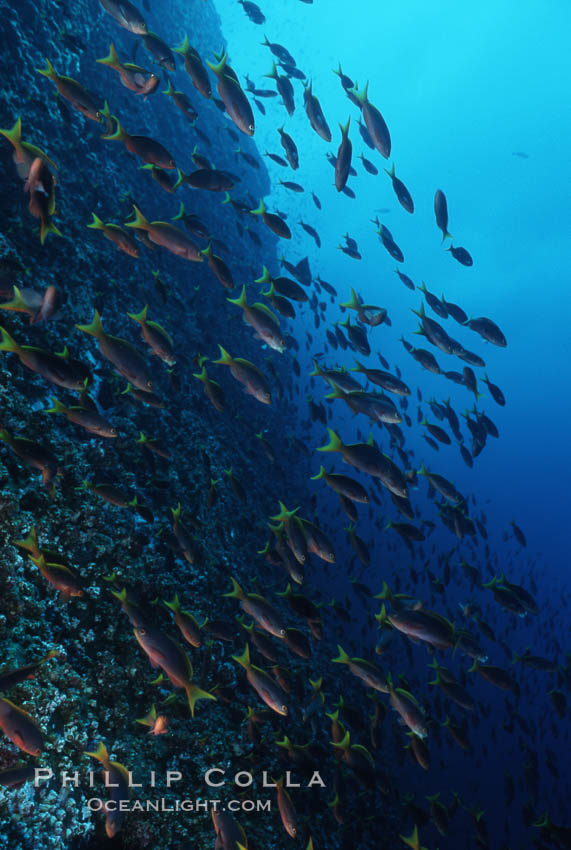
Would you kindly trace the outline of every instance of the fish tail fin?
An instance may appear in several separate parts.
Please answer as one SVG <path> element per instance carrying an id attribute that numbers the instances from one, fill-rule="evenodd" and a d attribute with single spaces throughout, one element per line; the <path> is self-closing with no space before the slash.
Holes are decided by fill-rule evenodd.
<path id="1" fill-rule="evenodd" d="M 263 284 L 270 283 L 272 280 L 271 276 L 266 266 L 263 266 L 263 272 L 261 277 L 254 280 L 255 283 L 259 284 Z"/>
<path id="2" fill-rule="evenodd" d="M 272 64 L 272 69 L 269 73 L 264 75 L 264 77 L 276 80 L 278 79 L 277 67 L 274 61 Z"/>
<path id="3" fill-rule="evenodd" d="M 442 244 L 444 243 L 446 239 L 453 239 L 453 235 L 446 230 L 445 230 L 443 234 L 442 241 L 441 245 Z"/>
<path id="4" fill-rule="evenodd" d="M 184 219 L 186 213 L 185 209 L 184 204 L 183 202 L 180 202 L 179 212 L 175 216 L 171 218 L 171 221 L 182 220 Z"/>
<path id="5" fill-rule="evenodd" d="M 317 480 L 324 479 L 326 476 L 326 472 L 323 466 L 321 465 L 320 464 L 320 469 L 318 474 L 310 477 L 310 480 Z"/>
<path id="6" fill-rule="evenodd" d="M 190 681 L 185 687 L 185 690 L 192 718 L 194 717 L 195 707 L 197 701 L 202 699 L 217 700 L 215 695 L 200 688 Z"/>
<path id="7" fill-rule="evenodd" d="M 105 100 L 103 108 L 101 109 L 99 113 L 102 119 L 105 119 L 106 121 L 110 121 L 112 117 L 111 114 L 108 102 L 109 101 Z"/>
<path id="8" fill-rule="evenodd" d="M 172 601 L 173 602 L 168 602 L 165 600 L 163 600 L 165 605 L 176 614 L 181 610 L 180 605 L 179 598 L 176 592 Z"/>
<path id="9" fill-rule="evenodd" d="M 0 351 L 8 351 L 19 355 L 22 353 L 22 349 L 4 328 L 0 326 Z"/>
<path id="10" fill-rule="evenodd" d="M 417 474 L 422 475 L 424 476 L 428 474 L 424 462 L 422 460 L 420 469 L 419 469 Z"/>
<path id="11" fill-rule="evenodd" d="M 103 742 L 101 740 L 96 751 L 85 751 L 84 754 L 92 757 L 98 760 L 104 764 L 109 761 L 109 757 L 108 752 Z"/>
<path id="12" fill-rule="evenodd" d="M 86 325 L 81 325 L 77 324 L 76 328 L 89 334 L 99 339 L 103 339 L 105 336 L 101 320 L 100 315 L 97 309 L 94 309 L 94 312 L 92 322 Z"/>
<path id="13" fill-rule="evenodd" d="M 206 369 L 203 365 L 201 372 L 199 373 L 193 373 L 193 377 L 197 378 L 201 382 L 206 385 L 209 381 Z"/>
<path id="14" fill-rule="evenodd" d="M 104 230 L 105 226 L 104 222 L 94 213 L 92 211 L 92 223 L 85 225 L 91 229 Z"/>
<path id="15" fill-rule="evenodd" d="M 148 220 L 144 216 L 136 205 L 133 205 L 133 209 L 135 214 L 135 219 L 129 222 L 125 222 L 126 227 L 136 228 L 144 230 L 149 230 L 150 226 Z"/>
<path id="16" fill-rule="evenodd" d="M 247 308 L 248 304 L 246 294 L 246 288 L 244 284 L 241 293 L 238 299 L 232 299 L 228 298 L 227 300 L 231 303 L 236 305 L 243 309 Z"/>
<path id="17" fill-rule="evenodd" d="M 50 60 L 46 60 L 46 67 L 42 69 L 36 69 L 37 73 L 43 76 L 45 76 L 52 80 L 57 80 L 58 76 Z"/>
<path id="18" fill-rule="evenodd" d="M 33 313 L 35 312 L 33 308 L 31 309 L 26 303 L 19 289 L 15 284 L 13 287 L 13 298 L 9 301 L 0 304 L 0 309 Z"/>
<path id="19" fill-rule="evenodd" d="M 63 413 L 67 411 L 66 406 L 59 400 L 55 397 L 51 398 L 52 407 L 47 408 L 43 411 L 46 413 L 55 413 L 53 414 Z"/>
<path id="20" fill-rule="evenodd" d="M 207 65 L 218 78 L 225 73 L 224 72 L 227 62 L 228 55 L 225 49 L 222 52 L 221 57 L 218 63 L 211 63 L 210 61 L 206 60 Z"/>
<path id="21" fill-rule="evenodd" d="M 138 313 L 127 313 L 127 316 L 142 325 L 145 325 L 148 309 L 148 305 L 145 305 L 143 309 Z"/>
<path id="22" fill-rule="evenodd" d="M 40 242 L 42 246 L 46 238 L 50 233 L 61 237 L 62 233 L 50 219 L 46 220 L 42 218 L 40 228 Z"/>
<path id="23" fill-rule="evenodd" d="M 26 537 L 13 541 L 14 545 L 27 551 L 37 557 L 40 553 L 35 526 L 32 526 Z"/>
<path id="24" fill-rule="evenodd" d="M 178 47 L 173 48 L 173 52 L 175 52 L 181 55 L 186 56 L 190 51 L 190 47 L 188 37 L 185 33 L 182 44 Z"/>
<path id="25" fill-rule="evenodd" d="M 237 598 L 243 600 L 246 596 L 244 592 L 240 586 L 233 577 L 231 577 L 232 585 L 233 590 L 223 595 L 224 597 L 233 598 Z"/>
<path id="26" fill-rule="evenodd" d="M 309 373 L 310 377 L 314 376 L 323 377 L 325 376 L 325 374 L 321 369 L 318 362 L 314 359 L 313 361 L 314 367 L 314 371 Z"/>
<path id="27" fill-rule="evenodd" d="M 331 660 L 334 663 L 350 664 L 350 657 L 340 645 L 338 645 L 339 656 Z"/>
<path id="28" fill-rule="evenodd" d="M 415 824 L 412 834 L 409 836 L 400 835 L 401 840 L 409 847 L 413 850 L 421 850 L 419 841 L 418 828 Z"/>
<path id="29" fill-rule="evenodd" d="M 342 391 L 337 385 L 334 385 L 331 391 L 325 395 L 325 398 L 330 400 L 339 399 L 345 399 L 348 395 Z"/>
<path id="30" fill-rule="evenodd" d="M 350 734 L 348 730 L 344 736 L 342 740 L 338 742 L 331 742 L 333 746 L 339 749 L 346 751 L 350 749 Z"/>
<path id="31" fill-rule="evenodd" d="M 325 446 L 317 448 L 317 451 L 328 452 L 336 452 L 341 451 L 343 447 L 343 443 L 335 432 L 330 428 L 328 428 L 328 431 L 330 439 L 328 443 Z"/>
<path id="32" fill-rule="evenodd" d="M 177 179 L 173 186 L 173 191 L 180 187 L 184 183 L 186 179 L 186 175 L 177 167 Z M 180 210 L 178 215 L 182 218 L 180 215 Z M 184 209 L 183 205 L 180 206 Z"/>
<path id="33" fill-rule="evenodd" d="M 247 670 L 251 665 L 250 658 L 249 645 L 247 642 L 244 651 L 241 655 L 233 655 L 232 658 L 239 664 Z"/>
<path id="34" fill-rule="evenodd" d="M 225 204 L 227 204 L 231 202 L 231 197 L 229 193 L 227 192 L 225 192 L 224 198 L 221 203 L 224 205 Z"/>
<path id="35" fill-rule="evenodd" d="M 250 210 L 250 213 L 254 215 L 258 215 L 262 216 L 265 214 L 266 210 L 263 200 L 264 199 L 260 199 L 260 202 L 258 207 L 254 210 Z"/>
<path id="36" fill-rule="evenodd" d="M 214 364 L 231 366 L 233 362 L 233 359 L 229 353 L 220 345 L 218 345 L 221 355 L 219 359 L 213 361 Z"/>
<path id="37" fill-rule="evenodd" d="M 97 59 L 96 62 L 118 70 L 122 69 L 122 64 L 117 53 L 113 42 L 110 42 L 109 53 L 108 55 L 100 59 Z"/>
<path id="38" fill-rule="evenodd" d="M 358 297 L 353 288 L 351 288 L 351 299 L 347 302 L 343 302 L 339 304 L 340 307 L 344 307 L 348 309 L 358 309 L 360 306 L 360 302 Z"/>
<path id="39" fill-rule="evenodd" d="M 21 143 L 21 119 L 19 116 L 11 129 L 0 129 L 0 134 L 10 141 L 14 148 L 19 148 Z"/>
<path id="40" fill-rule="evenodd" d="M 384 169 L 385 172 L 392 180 L 395 176 L 395 166 L 393 161 L 390 171 L 389 169 Z"/>
<path id="41" fill-rule="evenodd" d="M 116 127 L 114 132 L 110 133 L 103 134 L 100 138 L 107 140 L 125 141 L 129 136 L 120 123 L 119 120 L 116 116 L 111 116 L 115 122 Z"/>
<path id="42" fill-rule="evenodd" d="M 162 93 L 169 96 L 173 96 L 175 91 L 171 81 L 170 78 L 168 81 L 167 90 L 164 90 Z"/>

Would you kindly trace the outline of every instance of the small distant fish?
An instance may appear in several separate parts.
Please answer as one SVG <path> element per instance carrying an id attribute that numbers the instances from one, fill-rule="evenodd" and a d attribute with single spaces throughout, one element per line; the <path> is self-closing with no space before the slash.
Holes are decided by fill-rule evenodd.
<path id="1" fill-rule="evenodd" d="M 266 19 L 262 11 L 258 5 L 250 0 L 237 0 L 242 6 L 247 17 L 255 24 L 261 25 L 265 23 Z"/>

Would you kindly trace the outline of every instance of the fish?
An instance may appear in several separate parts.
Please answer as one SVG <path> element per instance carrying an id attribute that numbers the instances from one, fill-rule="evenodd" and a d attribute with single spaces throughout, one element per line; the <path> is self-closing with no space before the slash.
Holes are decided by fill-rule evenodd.
<path id="1" fill-rule="evenodd" d="M 113 42 L 110 42 L 109 55 L 95 61 L 118 72 L 123 86 L 138 95 L 143 95 L 145 98 L 154 92 L 158 87 L 160 80 L 158 76 L 149 72 L 140 66 L 132 63 L 125 63 L 121 62 Z"/>
<path id="2" fill-rule="evenodd" d="M 186 653 L 178 643 L 155 627 L 147 625 L 143 626 L 135 626 L 134 633 L 137 641 L 149 658 L 151 664 L 155 667 L 160 666 L 174 686 L 185 690 L 191 714 L 194 718 L 196 702 L 200 700 L 217 700 L 215 695 L 200 688 L 193 682 L 193 667 Z"/>
<path id="3" fill-rule="evenodd" d="M 15 669 L 4 670 L 0 671 L 0 692 L 4 692 L 18 685 L 27 680 L 35 678 L 37 673 L 47 661 L 60 656 L 60 653 L 56 650 L 51 650 L 37 661 L 31 663 Z M 38 556 L 41 553 L 36 549 Z M 23 541 L 15 541 L 15 543 L 20 543 Z"/>
<path id="4" fill-rule="evenodd" d="M 86 225 L 88 228 L 101 231 L 105 237 L 116 245 L 118 249 L 135 258 L 139 258 L 139 248 L 135 240 L 131 235 L 118 225 L 111 222 L 105 223 L 94 213 L 92 213 L 92 222 Z"/>
<path id="5" fill-rule="evenodd" d="M 253 136 L 255 131 L 255 119 L 250 104 L 239 83 L 235 78 L 226 73 L 228 54 L 224 50 L 218 63 L 214 64 L 210 62 L 206 63 L 216 76 L 218 81 L 218 92 L 230 117 L 237 128 L 247 136 Z"/>
<path id="6" fill-rule="evenodd" d="M 6 737 L 20 750 L 34 757 L 38 757 L 44 749 L 45 745 L 43 734 L 38 724 L 30 714 L 10 700 L 4 697 L 0 697 L 0 728 Z"/>
<path id="7" fill-rule="evenodd" d="M 453 258 L 462 265 L 469 267 L 473 265 L 473 259 L 469 252 L 463 247 L 451 245 L 447 249 L 447 251 L 450 252 Z"/>
<path id="8" fill-rule="evenodd" d="M 261 669 L 252 664 L 250 658 L 249 645 L 246 644 L 244 651 L 241 655 L 233 655 L 231 658 L 246 670 L 247 678 L 249 683 L 266 705 L 273 711 L 279 715 L 284 716 L 288 716 L 288 707 L 284 700 L 283 692 L 279 685 L 267 674 Z"/>
<path id="9" fill-rule="evenodd" d="M 53 496 L 55 492 L 55 482 L 57 477 L 62 474 L 58 459 L 49 448 L 25 437 L 15 437 L 6 428 L 0 428 L 0 441 L 5 442 L 22 461 L 29 466 L 41 472 L 41 485 Z"/>
<path id="10" fill-rule="evenodd" d="M 275 80 L 278 94 L 280 95 L 284 106 L 289 116 L 293 115 L 295 111 L 294 91 L 291 83 L 287 76 L 279 75 L 275 62 L 274 61 L 270 73 L 264 75 L 268 78 Z"/>
<path id="11" fill-rule="evenodd" d="M 271 404 L 272 396 L 269 383 L 264 374 L 252 363 L 242 358 L 232 358 L 225 349 L 219 345 L 220 353 L 220 358 L 212 362 L 218 365 L 224 365 L 229 367 L 234 378 L 243 384 L 245 393 L 252 396 L 258 401 L 263 404 Z"/>
<path id="12" fill-rule="evenodd" d="M 176 68 L 175 60 L 173 54 L 167 44 L 155 33 L 149 30 L 141 35 L 141 39 L 145 48 L 153 57 L 159 66 L 166 71 L 174 72 Z"/>
<path id="13" fill-rule="evenodd" d="M 350 658 L 340 645 L 338 645 L 339 656 L 332 661 L 335 663 L 340 663 L 348 666 L 351 673 L 362 681 L 366 686 L 383 693 L 389 693 L 389 687 L 387 683 L 386 678 L 380 669 L 364 659 L 356 658 Z"/>
<path id="14" fill-rule="evenodd" d="M 351 166 L 352 150 L 352 144 L 348 135 L 350 123 L 350 117 L 345 125 L 340 125 L 342 135 L 342 139 L 338 149 L 335 167 L 335 185 L 338 192 L 342 191 L 346 184 Z"/>
<path id="15" fill-rule="evenodd" d="M 197 50 L 189 43 L 188 36 L 185 34 L 182 44 L 172 50 L 182 56 L 185 70 L 190 77 L 193 85 L 205 99 L 211 99 L 212 93 L 211 86 L 208 73 Z"/>
<path id="16" fill-rule="evenodd" d="M 339 452 L 345 462 L 350 464 L 374 477 L 379 479 L 389 490 L 399 496 L 407 498 L 408 492 L 407 484 L 402 473 L 393 461 L 381 452 L 372 442 L 366 443 L 344 444 L 332 429 L 328 428 L 330 440 L 326 445 L 317 449 L 317 451 L 328 452 Z"/>
<path id="17" fill-rule="evenodd" d="M 166 148 L 160 143 L 150 137 L 139 135 L 131 135 L 125 131 L 117 118 L 112 116 L 115 124 L 115 128 L 114 132 L 102 135 L 103 139 L 123 142 L 128 150 L 135 155 L 141 158 L 146 163 L 168 170 L 175 170 L 176 164 L 172 156 Z"/>
<path id="18" fill-rule="evenodd" d="M 381 113 L 368 99 L 368 89 L 369 83 L 367 82 L 362 93 L 354 89 L 350 90 L 355 96 L 359 102 L 362 112 L 362 116 L 373 147 L 386 159 L 390 158 L 391 148 L 391 139 L 388 127 Z"/>
<path id="19" fill-rule="evenodd" d="M 384 169 L 386 174 L 390 177 L 394 191 L 401 206 L 410 214 L 414 213 L 414 203 L 411 195 L 403 182 L 398 178 L 396 176 L 394 163 L 393 163 L 390 170 Z"/>
<path id="20" fill-rule="evenodd" d="M 138 208 L 134 206 L 135 219 L 124 223 L 126 227 L 134 228 L 145 233 L 153 244 L 164 248 L 174 255 L 191 262 L 202 262 L 204 258 L 198 246 L 183 232 L 168 222 L 160 221 L 149 222 Z"/>
<path id="21" fill-rule="evenodd" d="M 21 363 L 31 370 L 39 374 L 51 382 L 68 389 L 80 391 L 84 388 L 86 378 L 90 378 L 90 371 L 78 361 L 70 357 L 66 348 L 61 354 L 53 354 L 48 351 L 31 346 L 22 345 L 16 342 L 4 328 L 0 327 L 0 351 L 7 351 L 17 355 Z"/>
<path id="22" fill-rule="evenodd" d="M 55 397 L 51 398 L 51 406 L 45 409 L 45 413 L 58 414 L 63 414 L 69 421 L 74 423 L 85 429 L 88 433 L 107 438 L 116 438 L 118 435 L 118 429 L 110 423 L 107 419 L 96 411 L 84 407 L 80 405 L 73 405 L 68 407 Z"/>
<path id="23" fill-rule="evenodd" d="M 279 321 L 275 315 L 264 305 L 258 302 L 249 305 L 247 301 L 245 284 L 238 299 L 227 299 L 230 303 L 234 304 L 242 309 L 244 317 L 244 321 L 253 327 L 259 337 L 272 349 L 282 353 L 286 350 L 286 344 L 279 325 Z"/>
<path id="24" fill-rule="evenodd" d="M 311 126 L 317 134 L 326 142 L 330 142 L 332 138 L 330 130 L 317 97 L 313 93 L 311 80 L 308 85 L 304 87 L 304 94 L 305 110 L 310 122 Z"/>
<path id="25" fill-rule="evenodd" d="M 147 319 L 148 305 L 145 305 L 140 313 L 127 313 L 127 316 L 137 322 L 141 328 L 141 336 L 149 346 L 154 354 L 161 360 L 170 366 L 176 364 L 176 356 L 174 350 L 174 343 L 172 338 L 162 326 L 155 322 Z"/>
<path id="26" fill-rule="evenodd" d="M 131 783 L 130 774 L 126 767 L 119 762 L 111 760 L 107 749 L 101 740 L 95 751 L 86 751 L 85 754 L 99 761 L 103 766 L 106 787 L 112 788 L 109 803 L 104 805 L 104 810 L 106 814 L 105 827 L 107 838 L 113 838 L 121 831 L 125 817 L 125 811 L 122 807 L 122 804 L 128 803 L 131 797 Z"/>
<path id="27" fill-rule="evenodd" d="M 254 210 L 249 210 L 252 215 L 260 216 L 267 227 L 280 238 L 291 239 L 291 232 L 286 222 L 277 214 L 268 212 L 264 204 L 263 200 L 260 200 L 259 206 Z"/>
<path id="28" fill-rule="evenodd" d="M 448 210 L 446 197 L 443 191 L 439 189 L 435 191 L 434 202 L 434 210 L 436 223 L 442 234 L 442 243 L 448 238 L 452 238 L 451 234 L 448 231 Z"/>
<path id="29" fill-rule="evenodd" d="M 104 330 L 98 310 L 94 309 L 92 322 L 86 325 L 76 325 L 77 329 L 92 336 L 97 340 L 99 348 L 101 354 L 112 363 L 118 373 L 124 377 L 136 388 L 146 391 L 151 391 L 153 387 L 153 381 L 144 359 L 137 349 L 124 339 L 106 334 Z"/>
<path id="30" fill-rule="evenodd" d="M 82 85 L 70 77 L 58 75 L 50 61 L 46 59 L 46 68 L 42 69 L 36 69 L 39 74 L 51 80 L 55 84 L 59 94 L 72 105 L 72 107 L 78 111 L 85 117 L 98 123 L 103 123 L 108 113 L 105 103 L 102 107 L 99 106 L 96 98 Z"/>
<path id="31" fill-rule="evenodd" d="M 143 17 L 136 7 L 128 0 L 100 0 L 101 5 L 106 12 L 113 17 L 116 22 L 122 27 L 132 33 L 141 36 L 147 33 L 147 25 Z"/>
<path id="32" fill-rule="evenodd" d="M 263 629 L 279 639 L 285 639 L 286 631 L 285 626 L 280 615 L 267 600 L 258 594 L 246 594 L 232 576 L 232 591 L 224 595 L 230 598 L 235 598 L 239 600 L 243 611 L 254 619 L 257 624 Z"/>
<path id="33" fill-rule="evenodd" d="M 52 220 L 56 208 L 55 189 L 55 179 L 51 170 L 41 157 L 37 157 L 31 164 L 25 186 L 25 190 L 29 195 L 29 211 L 35 217 L 40 219 L 40 242 L 42 246 L 48 234 L 52 233 L 58 236 L 62 235 Z"/>
<path id="34" fill-rule="evenodd" d="M 54 161 L 38 147 L 28 142 L 22 140 L 22 126 L 21 117 L 18 117 L 12 128 L 8 129 L 0 129 L 0 134 L 10 142 L 14 149 L 13 154 L 13 158 L 19 177 L 23 180 L 27 180 L 31 166 L 37 158 L 42 159 L 48 167 L 57 172 L 57 167 Z"/>

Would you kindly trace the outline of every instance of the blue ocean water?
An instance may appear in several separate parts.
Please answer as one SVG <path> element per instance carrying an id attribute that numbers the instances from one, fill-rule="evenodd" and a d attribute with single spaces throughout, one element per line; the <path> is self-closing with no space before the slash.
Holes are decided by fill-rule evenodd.
<path id="1" fill-rule="evenodd" d="M 83 11 L 49 2 L 41 7 L 56 23 L 40 27 L 31 4 L 7 13 L 6 51 L 28 50 L 38 68 L 44 59 L 106 98 L 127 130 L 161 140 L 185 174 L 193 170 L 192 147 L 236 179 L 229 199 L 282 214 L 292 232 L 291 240 L 275 238 L 260 223 L 221 203 L 225 195 L 183 188 L 168 196 L 118 143 L 101 140 L 100 128 L 64 103 L 59 114 L 48 81 L 28 72 L 35 88 L 26 95 L 27 76 L 2 98 L 2 127 L 21 115 L 26 137 L 63 162 L 55 221 L 65 235 L 40 245 L 6 146 L 3 159 L 5 257 L 13 246 L 39 289 L 56 284 L 67 296 L 50 329 L 30 327 L 11 312 L 4 324 L 15 338 L 52 349 L 66 343 L 94 369 L 97 406 L 134 439 L 140 430 L 168 443 L 169 460 L 143 457 L 122 439 L 111 449 L 61 423 L 39 425 L 38 411 L 54 387 L 26 396 L 25 372 L 5 373 L 2 385 L 15 394 L 2 413 L 6 428 L 38 439 L 46 434 L 62 454 L 75 435 L 54 511 L 45 497 L 30 496 L 27 473 L 3 472 L 6 546 L 35 522 L 46 546 L 56 537 L 96 585 L 116 569 L 142 605 L 180 593 L 189 610 L 232 624 L 237 607 L 220 598 L 234 575 L 267 598 L 284 589 L 284 574 L 259 556 L 280 500 L 323 529 L 335 547 L 335 564 L 309 555 L 300 592 L 322 606 L 325 639 L 312 643 L 312 660 L 278 656 L 295 678 L 292 718 L 265 732 L 254 763 L 274 767 L 273 739 L 291 734 L 294 743 L 314 742 L 334 778 L 320 805 L 296 795 L 302 847 L 399 847 L 417 825 L 424 847 L 569 847 L 569 832 L 534 826 L 547 811 L 552 823 L 569 828 L 569 707 L 558 713 L 548 692 L 570 693 L 566 474 L 571 462 L 567 435 L 569 182 L 569 67 L 566 58 L 571 11 L 567 4 L 411 2 L 260 0 L 265 23 L 256 25 L 239 2 L 148 1 L 140 10 L 170 47 L 181 43 L 185 30 L 205 60 L 224 47 L 255 114 L 256 131 L 250 140 L 192 86 L 177 55 L 175 71 L 156 65 L 134 34 L 120 28 L 93 0 Z M 169 383 L 164 369 L 156 385 L 169 400 L 168 412 L 126 406 L 93 343 L 73 328 L 101 310 L 105 330 L 145 347 L 124 314 L 145 304 L 175 338 L 178 363 Z M 92 752 L 105 734 L 122 762 L 163 765 L 185 753 L 198 736 L 175 707 L 171 750 L 155 750 L 121 725 L 145 714 L 155 698 L 146 662 L 116 601 L 105 601 L 117 631 L 109 651 L 112 681 L 122 682 L 124 640 L 138 662 L 139 699 L 105 718 L 74 697 L 76 715 L 90 724 L 78 748 Z M 85 226 L 92 212 L 124 226 L 136 204 L 151 221 L 172 219 L 180 201 L 199 218 L 234 277 L 233 291 L 224 290 L 206 268 L 146 247 L 136 264 Z M 88 599 L 69 601 L 63 615 L 49 594 L 26 622 L 36 642 L 14 631 L 8 586 L 3 637 L 12 667 L 38 657 L 47 646 L 66 642 L 70 665 L 98 670 L 95 652 L 71 639 L 75 609 L 99 638 L 104 634 Z M 278 265 L 280 257 L 294 265 L 307 256 L 313 280 L 293 322 L 280 318 L 286 349 L 281 354 L 254 336 L 225 296 L 237 299 L 244 284 L 250 304 L 260 296 L 255 277 L 293 273 Z M 336 384 L 310 375 L 315 366 L 353 368 L 356 360 L 401 376 L 412 392 L 406 400 L 390 395 L 405 420 L 390 429 L 350 410 L 341 399 L 325 400 Z M 346 444 L 369 438 L 407 474 L 412 517 L 400 515 L 386 487 L 333 454 L 317 452 L 329 439 L 325 425 L 311 416 L 308 397 L 322 406 L 328 424 Z M 337 646 L 379 668 L 416 697 L 425 715 L 430 768 L 424 771 L 405 746 L 417 740 L 397 723 L 389 695 L 363 686 L 336 658 Z M 112 39 L 123 61 L 136 61 L 185 92 L 200 116 L 192 127 L 160 93 L 144 100 L 121 87 L 113 71 L 95 64 Z M 295 110 L 289 117 L 279 96 L 254 98 L 248 85 L 273 90 L 272 57 L 263 37 L 286 47 L 318 97 L 333 138 L 328 144 L 308 124 L 302 81 L 292 75 Z M 432 351 L 443 370 L 462 370 L 465 363 L 414 334 L 423 302 L 427 315 L 486 364 L 474 369 L 480 396 L 417 363 L 400 341 Z M 334 770 L 329 713 L 340 695 L 360 712 L 350 740 L 373 751 L 375 787 L 361 792 L 350 769 Z M 344 309 L 353 288 L 363 302 L 387 309 L 390 324 L 360 325 L 372 347 L 370 356 L 333 347 L 325 332 L 357 312 Z M 455 637 L 444 651 L 403 635 L 378 615 L 384 602 L 389 613 L 426 609 L 454 621 Z M 357 505 L 357 534 L 369 548 L 370 564 L 361 563 L 345 530 L 350 523 L 334 492 L 315 477 L 321 465 L 358 480 L 372 496 L 369 505 Z M 152 511 L 152 533 L 132 514 L 111 515 L 76 494 L 83 478 L 130 487 Z M 212 760 L 244 737 L 243 721 L 221 701 L 199 704 L 196 722 Z M 388 159 L 366 145 L 357 127 L 361 109 L 349 100 L 335 71 L 339 66 L 381 112 L 390 130 L 392 149 Z M 261 368 L 272 388 L 272 406 L 263 407 L 215 363 L 219 344 Z M 501 328 L 508 346 L 493 345 L 466 326 L 433 313 L 419 289 L 423 281 L 430 292 L 460 306 L 469 318 L 489 317 Z M 227 686 L 232 653 L 220 641 L 192 650 L 192 661 L 207 689 Z M 448 479 L 465 498 L 458 513 L 476 522 L 473 535 L 442 521 L 450 507 L 419 474 L 420 464 Z M 276 814 L 238 817 L 253 847 L 282 847 L 287 836 Z M 142 824 L 130 815 L 115 845 L 176 846 L 160 821 Z M 356 197 L 337 192 L 327 154 L 336 154 L 348 118 L 356 174 L 346 182 Z M 203 558 L 192 559 L 171 533 L 170 510 L 180 500 L 197 522 L 191 526 Z M 480 664 L 497 665 L 518 683 L 503 690 L 470 669 L 474 653 L 462 651 L 461 629 L 478 639 Z M 434 659 L 451 670 L 477 705 L 467 712 L 431 682 Z M 439 407 L 447 401 L 458 417 L 464 446 L 475 455 L 469 468 L 455 436 L 443 445 L 424 429 L 421 418 L 452 432 Z M 225 413 L 215 413 L 195 380 L 201 355 L 226 396 Z M 34 846 L 12 821 L 17 807 L 6 792 L 5 820 L 10 849 L 53 846 L 48 829 Z M 298 145 L 299 170 L 278 166 L 265 153 L 284 154 L 277 128 L 283 127 Z M 493 420 L 478 454 L 462 414 L 474 409 Z M 446 194 L 452 240 L 442 241 L 432 206 L 437 188 Z M 415 200 L 412 216 L 400 206 L 386 172 L 392 164 Z M 244 509 L 228 492 L 224 471 L 232 464 L 247 492 Z M 403 251 L 404 263 L 395 263 L 376 233 L 376 216 Z M 238 668 L 236 706 L 263 705 Z M 526 649 L 557 667 L 546 672 L 512 660 Z M 426 539 L 409 543 L 387 525 L 410 522 Z M 323 677 L 324 703 L 302 715 L 312 703 L 308 681 Z M 451 244 L 468 249 L 474 264 L 465 268 L 446 249 Z M 257 430 L 269 441 L 277 460 L 269 465 L 253 435 Z M 484 382 L 485 373 L 505 394 L 506 406 L 496 404 Z M 464 750 L 443 724 L 448 716 L 470 743 Z M 357 242 L 360 260 L 342 253 L 346 233 Z M 103 842 L 101 816 L 82 847 Z M 78 516 L 96 529 L 65 537 Z M 61 26 L 75 34 L 82 47 L 62 47 Z M 377 739 L 369 727 L 378 702 L 384 707 Z M 335 791 L 340 794 L 341 825 L 327 808 Z M 128 541 L 122 551 L 95 537 L 95 532 Z M 536 605 L 521 608 L 518 588 L 530 593 Z M 172 626 L 159 605 L 154 612 L 162 630 Z M 321 247 L 301 228 L 300 220 L 317 230 Z M 335 288 L 336 296 L 314 286 L 317 276 Z M 402 284 L 394 267 L 413 279 L 414 292 Z M 504 598 L 483 586 L 496 576 Z M 159 270 L 164 289 L 154 288 L 150 270 Z M 358 155 L 363 154 L 380 173 L 367 173 Z M 471 582 L 462 562 L 475 566 L 479 577 Z M 279 180 L 300 183 L 303 193 L 286 189 Z M 1 766 L 12 767 L 14 752 L 5 751 Z M 40 713 L 41 694 L 25 704 Z M 50 712 L 42 705 L 42 723 L 50 729 Z M 245 770 L 246 749 L 234 755 Z M 252 168 L 236 148 L 256 159 Z"/>

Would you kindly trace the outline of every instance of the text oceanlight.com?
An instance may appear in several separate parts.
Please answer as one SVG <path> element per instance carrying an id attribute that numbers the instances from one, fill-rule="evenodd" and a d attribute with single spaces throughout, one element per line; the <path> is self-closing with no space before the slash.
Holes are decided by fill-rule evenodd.
<path id="1" fill-rule="evenodd" d="M 214 811 L 247 812 L 267 812 L 272 810 L 272 800 L 255 800 L 249 799 L 223 801 L 215 799 L 169 799 L 163 798 L 144 800 L 109 800 L 105 801 L 99 798 L 90 798 L 85 805 L 90 812 L 149 812 L 174 813 L 181 812 L 185 813 Z"/>

